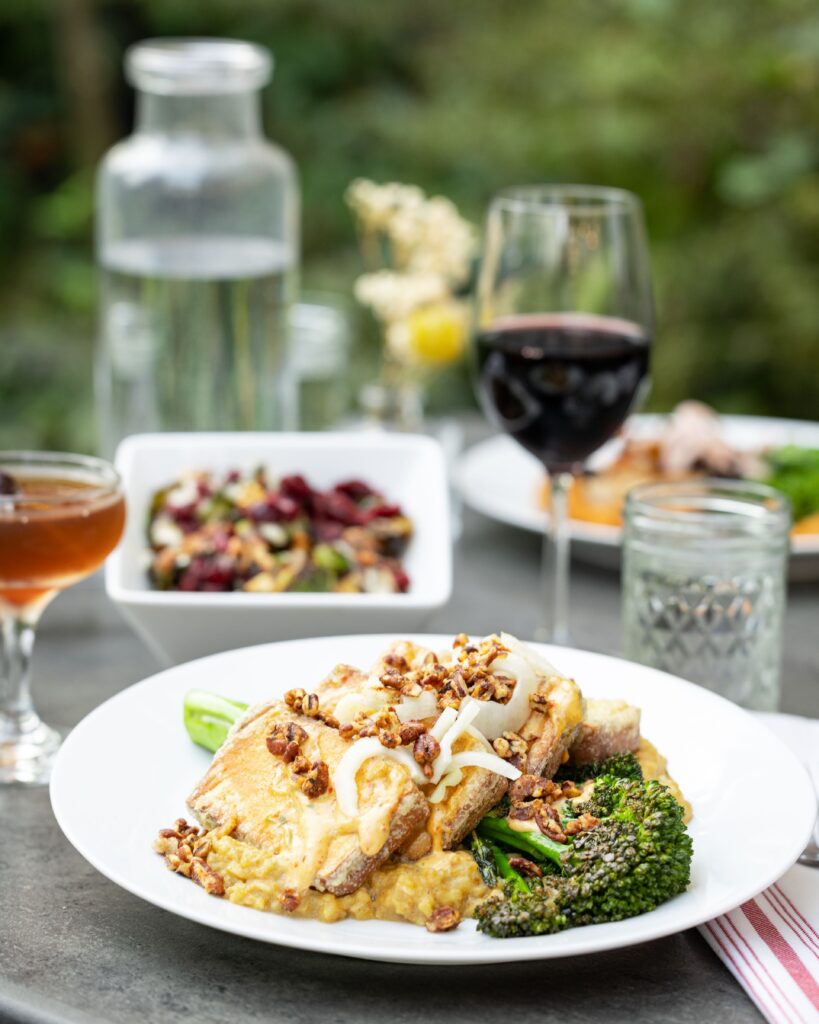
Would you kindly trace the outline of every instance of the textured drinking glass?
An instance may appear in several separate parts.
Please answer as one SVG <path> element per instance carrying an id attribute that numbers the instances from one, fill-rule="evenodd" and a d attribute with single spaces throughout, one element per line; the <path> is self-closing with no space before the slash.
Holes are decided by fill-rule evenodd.
<path id="1" fill-rule="evenodd" d="M 573 476 L 581 471 L 587 459 L 615 434 L 641 397 L 647 380 L 653 317 L 649 262 L 640 201 L 634 195 L 620 189 L 569 185 L 545 185 L 506 190 L 494 198 L 489 209 L 477 288 L 473 352 L 479 397 L 489 418 L 541 461 L 550 478 L 550 525 L 544 545 L 544 622 L 537 636 L 562 644 L 568 641 L 569 537 L 567 527 L 567 497 Z"/>
<path id="2" fill-rule="evenodd" d="M 689 679 L 747 708 L 772 711 L 778 707 L 790 518 L 788 501 L 776 491 L 763 485 L 727 480 L 699 481 L 643 485 L 632 490 L 626 500 L 622 584 L 626 657 Z"/>
<path id="3" fill-rule="evenodd" d="M 125 521 L 125 505 L 117 472 L 102 460 L 64 453 L 0 452 L 0 783 L 47 783 L 52 763 L 62 738 L 60 732 L 44 723 L 33 708 L 30 691 L 30 665 L 36 627 L 42 612 L 58 593 L 94 572 L 118 543 Z"/>

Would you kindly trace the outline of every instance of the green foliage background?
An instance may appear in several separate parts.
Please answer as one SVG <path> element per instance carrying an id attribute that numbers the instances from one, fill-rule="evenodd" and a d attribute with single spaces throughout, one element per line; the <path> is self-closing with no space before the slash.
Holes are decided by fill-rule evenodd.
<path id="1" fill-rule="evenodd" d="M 94 161 L 112 140 L 130 131 L 131 99 L 120 72 L 123 47 L 142 37 L 161 35 L 227 35 L 260 41 L 274 51 L 277 75 L 265 96 L 266 131 L 294 155 L 301 169 L 304 200 L 305 285 L 347 291 L 357 268 L 352 228 L 341 194 L 353 176 L 408 181 L 448 195 L 477 222 L 493 190 L 512 183 L 565 180 L 605 183 L 633 189 L 644 199 L 651 243 L 659 319 L 651 405 L 662 409 L 689 395 L 725 410 L 813 418 L 819 415 L 819 10 L 814 0 L 446 0 L 143 0 L 4 0 L 0 10 L 0 250 L 5 271 L 0 282 L 0 445 L 93 447 L 91 381 L 94 323 L 91 186 Z M 449 400 L 470 401 L 465 382 L 448 378 Z"/>

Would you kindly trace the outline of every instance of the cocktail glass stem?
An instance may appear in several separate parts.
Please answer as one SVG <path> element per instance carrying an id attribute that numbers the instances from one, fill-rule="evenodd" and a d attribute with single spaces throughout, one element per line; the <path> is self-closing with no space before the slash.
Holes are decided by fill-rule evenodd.
<path id="1" fill-rule="evenodd" d="M 544 623 L 536 632 L 537 639 L 563 645 L 569 643 L 569 571 L 570 541 L 568 525 L 568 496 L 573 480 L 572 474 L 568 472 L 558 472 L 550 475 L 550 510 L 548 531 L 544 534 L 542 566 L 542 582 L 544 613 Z"/>
<path id="2" fill-rule="evenodd" d="M 30 688 L 31 662 L 37 621 L 45 603 L 33 614 L 5 614 L 0 617 L 0 781 L 13 781 L 25 783 L 38 783 L 48 776 L 52 757 L 60 745 L 60 734 L 42 722 L 33 707 Z"/>

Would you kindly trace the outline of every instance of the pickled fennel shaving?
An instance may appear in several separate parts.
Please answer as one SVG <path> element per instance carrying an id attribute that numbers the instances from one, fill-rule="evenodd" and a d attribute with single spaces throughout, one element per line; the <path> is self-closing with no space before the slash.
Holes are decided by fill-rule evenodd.
<path id="1" fill-rule="evenodd" d="M 460 769 L 471 766 L 484 768 L 513 780 L 520 776 L 521 772 L 495 754 L 486 749 L 452 753 L 452 746 L 460 736 L 476 732 L 472 724 L 480 710 L 481 702 L 465 697 L 458 712 L 450 706 L 444 710 L 429 733 L 439 742 L 442 751 L 432 763 L 433 775 L 427 778 L 407 747 L 387 748 L 375 737 L 359 739 L 348 748 L 335 770 L 333 780 L 339 807 L 344 814 L 354 818 L 358 813 L 358 792 L 356 780 L 357 772 L 363 763 L 373 757 L 389 758 L 405 768 L 413 782 L 419 785 L 438 783 L 430 798 L 431 802 L 440 802 L 447 788 L 458 783 L 461 778 Z"/>

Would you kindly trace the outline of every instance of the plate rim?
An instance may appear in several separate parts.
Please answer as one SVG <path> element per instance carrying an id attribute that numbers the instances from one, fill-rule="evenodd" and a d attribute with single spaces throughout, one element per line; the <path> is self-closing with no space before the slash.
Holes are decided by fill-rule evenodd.
<path id="1" fill-rule="evenodd" d="M 474 460 L 480 458 L 497 446 L 502 451 L 508 447 L 536 462 L 536 458 L 521 448 L 508 434 L 496 432 L 465 449 L 456 459 L 452 473 L 453 483 L 461 499 L 470 508 L 493 521 L 537 534 L 545 533 L 548 523 L 548 512 L 533 505 L 522 515 L 502 515 L 489 503 L 481 501 L 466 481 Z M 616 550 L 621 547 L 622 527 L 570 519 L 569 530 L 571 541 Z M 813 430 L 819 447 L 819 421 L 800 420 L 784 418 L 733 414 L 720 414 L 721 421 L 746 429 L 771 423 L 782 429 Z M 791 558 L 800 559 L 819 555 L 819 534 L 791 536 Z M 669 413 L 642 413 L 631 416 L 629 421 L 641 425 L 658 424 L 668 418 Z"/>
<path id="2" fill-rule="evenodd" d="M 70 732 L 57 754 L 48 790 L 54 817 L 67 840 L 101 875 L 129 893 L 162 910 L 210 928 L 273 945 L 330 955 L 382 962 L 456 967 L 484 964 L 560 959 L 631 946 L 688 930 L 725 913 L 768 888 L 795 863 L 813 829 L 812 784 L 803 765 L 783 741 L 748 712 L 723 697 L 669 673 L 642 664 L 637 667 L 685 689 L 692 688 L 704 702 L 729 708 L 729 713 L 740 715 L 777 748 L 779 772 L 786 769 L 795 786 L 798 779 L 808 799 L 802 837 L 765 877 L 764 882 L 715 905 L 705 917 L 700 910 L 652 928 L 634 929 L 634 922 L 649 920 L 654 911 L 622 921 L 567 930 L 559 935 L 580 937 L 582 949 L 571 943 L 544 951 L 537 941 L 555 936 L 515 938 L 461 951 L 448 947 L 435 953 L 432 941 L 429 956 L 402 956 L 398 945 L 374 952 L 372 941 L 351 942 L 345 935 L 343 950 L 337 942 L 294 932 L 285 936 L 265 932 L 264 923 L 272 915 L 234 904 L 236 920 L 214 920 L 205 901 L 195 907 L 168 906 L 157 892 L 129 878 L 127 871 L 103 862 L 75 831 L 61 791 L 65 783 L 63 767 L 91 721 L 110 713 L 111 706 L 131 699 L 135 691 L 163 685 L 165 678 L 205 662 L 227 661 L 239 654 L 246 658 L 276 648 L 305 646 L 319 640 L 323 643 L 364 642 L 378 644 L 397 638 L 395 632 L 386 632 L 275 641 L 212 654 L 159 671 L 120 690 L 90 711 Z M 551 656 L 578 653 L 604 664 L 614 662 L 637 665 L 617 656 L 523 640 Z M 400 638 L 435 644 L 451 642 L 451 634 L 412 633 Z M 625 924 L 633 934 L 618 934 Z M 365 925 L 373 922 L 352 922 Z"/>

